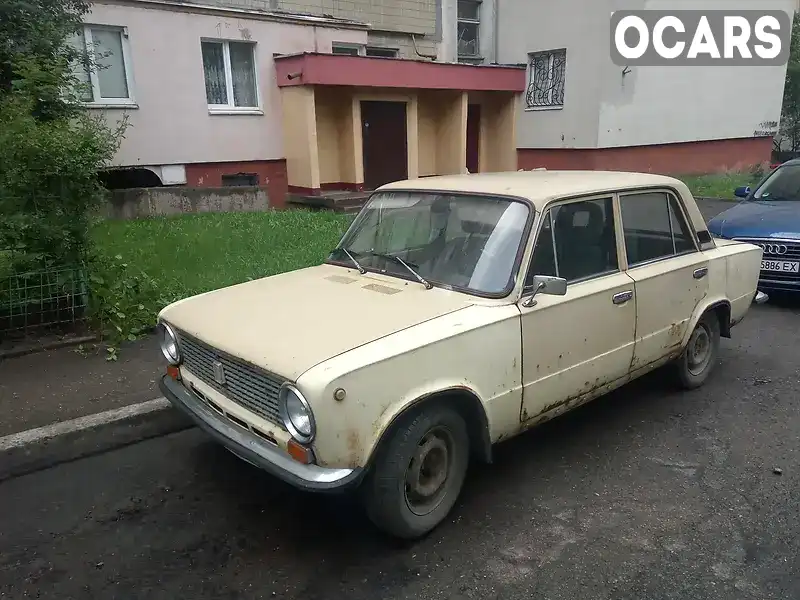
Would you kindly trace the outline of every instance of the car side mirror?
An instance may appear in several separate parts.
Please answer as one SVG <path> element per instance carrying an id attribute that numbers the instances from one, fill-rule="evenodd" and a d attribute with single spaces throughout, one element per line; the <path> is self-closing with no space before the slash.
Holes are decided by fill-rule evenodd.
<path id="1" fill-rule="evenodd" d="M 734 194 L 736 197 L 745 198 L 749 196 L 751 192 L 751 186 L 740 186 L 735 189 Z"/>
<path id="2" fill-rule="evenodd" d="M 522 306 L 527 308 L 535 306 L 536 302 L 535 298 L 537 294 L 556 295 L 562 296 L 566 294 L 567 290 L 567 280 L 563 278 L 541 275 L 535 275 L 533 281 L 533 291 L 531 296 L 522 303 Z"/>

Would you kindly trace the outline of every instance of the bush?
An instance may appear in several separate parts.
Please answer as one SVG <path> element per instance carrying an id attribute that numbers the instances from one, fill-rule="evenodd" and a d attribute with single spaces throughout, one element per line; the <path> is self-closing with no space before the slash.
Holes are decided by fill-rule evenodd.
<path id="1" fill-rule="evenodd" d="M 143 272 L 129 265 L 120 254 L 110 258 L 100 255 L 94 255 L 90 260 L 90 304 L 91 316 L 103 334 L 108 348 L 108 360 L 115 360 L 117 356 L 117 348 L 122 341 L 134 341 L 140 334 L 150 330 L 155 323 L 155 317 L 161 308 L 170 303 L 172 299 L 162 297 L 154 280 Z"/>
<path id="2" fill-rule="evenodd" d="M 39 121 L 32 114 L 33 102 L 18 94 L 0 100 L 0 248 L 11 252 L 12 267 L 17 271 L 77 264 L 83 260 L 89 245 L 89 219 L 95 208 L 106 195 L 97 177 L 98 170 L 113 158 L 122 130 L 112 131 L 95 117 L 81 113 L 70 119 Z"/>

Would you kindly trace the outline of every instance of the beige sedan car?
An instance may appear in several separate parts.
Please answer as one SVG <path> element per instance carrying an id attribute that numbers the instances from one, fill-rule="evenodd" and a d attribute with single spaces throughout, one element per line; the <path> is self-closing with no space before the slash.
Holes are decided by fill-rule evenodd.
<path id="1" fill-rule="evenodd" d="M 666 365 L 685 389 L 703 385 L 714 366 L 720 342 L 745 315 L 753 302 L 765 299 L 756 289 L 762 250 L 753 244 L 711 238 L 688 187 L 674 178 L 635 173 L 534 171 L 433 177 L 393 183 L 376 190 L 324 264 L 225 288 L 178 301 L 160 312 L 161 349 L 170 364 L 160 386 L 165 396 L 234 454 L 302 490 L 329 492 L 357 489 L 374 524 L 393 535 L 411 539 L 426 534 L 444 520 L 458 498 L 471 460 L 491 462 L 493 445 L 585 403 L 656 368 Z"/>

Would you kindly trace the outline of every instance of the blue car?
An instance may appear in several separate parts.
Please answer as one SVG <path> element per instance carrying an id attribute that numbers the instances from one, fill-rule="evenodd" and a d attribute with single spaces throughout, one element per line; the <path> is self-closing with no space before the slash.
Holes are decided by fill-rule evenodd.
<path id="1" fill-rule="evenodd" d="M 773 171 L 754 187 L 739 187 L 734 194 L 744 200 L 708 221 L 708 229 L 711 235 L 720 238 L 748 241 L 762 247 L 763 253 L 758 289 L 767 292 L 800 292 L 800 158 L 786 162 Z"/>

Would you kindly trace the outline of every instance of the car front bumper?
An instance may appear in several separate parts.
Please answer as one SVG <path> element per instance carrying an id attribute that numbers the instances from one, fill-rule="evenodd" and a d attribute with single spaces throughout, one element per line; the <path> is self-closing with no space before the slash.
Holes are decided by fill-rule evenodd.
<path id="1" fill-rule="evenodd" d="M 800 293 L 800 280 L 772 280 L 762 276 L 759 280 L 757 289 L 769 292 L 777 292 Z"/>
<path id="2" fill-rule="evenodd" d="M 301 490 L 316 492 L 341 492 L 357 486 L 363 477 L 364 470 L 360 468 L 327 468 L 312 464 L 308 465 L 297 462 L 277 447 L 230 421 L 212 409 L 196 395 L 177 381 L 166 375 L 159 380 L 159 387 L 166 398 L 177 408 L 185 413 L 200 427 L 235 455 L 244 460 Z"/>

